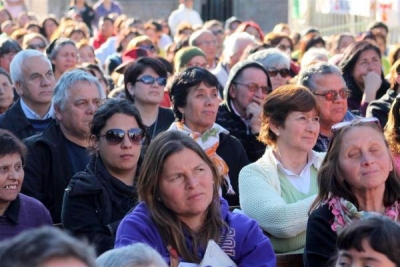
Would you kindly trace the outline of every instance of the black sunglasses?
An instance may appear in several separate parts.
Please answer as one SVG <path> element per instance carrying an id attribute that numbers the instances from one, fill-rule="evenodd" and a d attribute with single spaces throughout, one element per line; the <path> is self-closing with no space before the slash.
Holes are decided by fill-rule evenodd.
<path id="1" fill-rule="evenodd" d="M 154 84 L 155 80 L 160 86 L 165 86 L 167 82 L 167 79 L 164 77 L 158 77 L 156 78 L 152 76 L 148 75 L 144 75 L 136 80 L 136 82 L 141 82 L 145 84 L 150 85 Z"/>
<path id="2" fill-rule="evenodd" d="M 282 78 L 286 78 L 289 74 L 290 71 L 291 70 L 283 68 L 285 69 L 268 69 L 267 71 L 270 76 L 273 77 L 277 76 L 278 72 L 280 74 Z"/>
<path id="3" fill-rule="evenodd" d="M 99 135 L 99 137 L 105 137 L 106 140 L 109 145 L 116 145 L 120 144 L 123 140 L 125 136 L 126 132 L 127 133 L 130 140 L 133 144 L 137 145 L 141 144 L 144 137 L 144 133 L 142 129 L 137 128 L 133 128 L 126 131 L 125 131 L 121 129 L 111 129 L 107 131 L 104 135 Z"/>
<path id="4" fill-rule="evenodd" d="M 33 45 L 35 44 L 30 45 L 29 44 L 27 48 L 30 49 L 39 49 L 37 48 L 42 49 L 44 49 L 46 46 L 46 44 L 42 43 L 44 44 L 39 44 Z"/>

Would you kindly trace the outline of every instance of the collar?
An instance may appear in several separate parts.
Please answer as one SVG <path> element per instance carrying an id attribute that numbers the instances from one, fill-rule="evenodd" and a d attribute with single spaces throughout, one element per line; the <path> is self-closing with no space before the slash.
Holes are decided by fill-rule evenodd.
<path id="1" fill-rule="evenodd" d="M 241 118 L 242 121 L 247 125 L 249 122 L 250 121 L 242 117 L 239 113 L 235 108 L 233 102 L 232 98 L 230 101 L 230 105 L 234 113 L 240 118 Z"/>
<path id="2" fill-rule="evenodd" d="M 4 216 L 8 218 L 10 221 L 16 225 L 18 224 L 19 215 L 20 209 L 20 198 L 19 194 L 18 194 L 16 199 L 10 202 L 10 204 L 4 214 Z"/>
<path id="3" fill-rule="evenodd" d="M 20 101 L 22 110 L 25 115 L 27 119 L 40 120 L 44 120 L 50 118 L 51 118 L 54 113 L 54 109 L 53 105 L 51 105 L 49 110 L 42 118 L 36 113 L 26 105 L 26 104 L 22 98 L 19 98 L 22 100 Z"/>
<path id="4" fill-rule="evenodd" d="M 318 169 L 317 164 L 318 166 L 318 159 L 311 150 L 308 154 L 307 160 L 307 164 L 304 167 L 302 171 L 302 172 L 306 169 L 310 167 L 312 164 L 314 167 L 314 168 Z M 283 165 L 275 156 L 272 149 L 271 148 L 272 159 L 274 164 L 279 170 L 283 171 L 284 174 L 289 175 L 297 175 L 292 172 L 284 167 Z"/>

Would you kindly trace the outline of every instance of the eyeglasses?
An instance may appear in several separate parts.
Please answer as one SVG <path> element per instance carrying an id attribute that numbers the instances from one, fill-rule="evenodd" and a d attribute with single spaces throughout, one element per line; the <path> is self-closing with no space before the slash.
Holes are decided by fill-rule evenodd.
<path id="1" fill-rule="evenodd" d="M 373 123 L 378 125 L 381 130 L 382 130 L 382 128 L 378 119 L 374 117 L 369 117 L 367 118 L 357 118 L 351 121 L 346 121 L 335 124 L 331 127 L 331 132 L 334 133 L 338 132 L 341 129 L 347 126 L 354 126 L 359 124 L 368 123 Z"/>
<path id="2" fill-rule="evenodd" d="M 154 84 L 154 82 L 156 82 L 161 86 L 165 86 L 167 82 L 167 79 L 164 77 L 158 77 L 156 78 L 152 76 L 148 75 L 144 75 L 136 80 L 136 82 L 141 82 L 145 84 L 150 85 Z"/>
<path id="3" fill-rule="evenodd" d="M 279 74 L 278 73 L 280 74 L 282 78 L 286 78 L 289 74 L 290 70 L 285 68 L 281 69 L 268 69 L 267 71 L 270 77 L 275 77 Z"/>
<path id="4" fill-rule="evenodd" d="M 154 51 L 155 50 L 155 46 L 153 45 L 142 45 L 144 46 L 139 46 L 139 48 L 141 48 L 145 50 Z"/>
<path id="5" fill-rule="evenodd" d="M 138 145 L 141 144 L 144 137 L 144 133 L 142 129 L 137 128 L 133 128 L 126 131 L 125 131 L 121 129 L 111 129 L 107 131 L 104 135 L 99 135 L 99 137 L 105 137 L 106 140 L 109 145 L 116 145 L 120 144 L 123 140 L 125 136 L 126 132 L 132 144 Z"/>
<path id="6" fill-rule="evenodd" d="M 264 94 L 268 94 L 268 93 L 272 92 L 272 88 L 268 86 L 259 86 L 259 85 L 255 83 L 251 83 L 247 84 L 238 82 L 234 82 L 232 83 L 241 85 L 246 86 L 249 91 L 252 92 L 257 92 L 261 87 L 261 89 Z"/>
<path id="7" fill-rule="evenodd" d="M 331 90 L 321 94 L 316 94 L 318 93 L 313 92 L 314 95 L 321 96 L 325 97 L 325 100 L 334 102 L 339 94 L 342 99 L 347 99 L 350 94 L 350 91 L 347 89 L 343 89 L 339 91 L 337 91 Z"/>
<path id="8" fill-rule="evenodd" d="M 43 44 L 34 44 L 28 45 L 27 49 L 28 48 L 29 49 L 34 49 L 34 50 L 38 49 L 42 49 L 46 48 L 46 44 L 42 43 Z"/>

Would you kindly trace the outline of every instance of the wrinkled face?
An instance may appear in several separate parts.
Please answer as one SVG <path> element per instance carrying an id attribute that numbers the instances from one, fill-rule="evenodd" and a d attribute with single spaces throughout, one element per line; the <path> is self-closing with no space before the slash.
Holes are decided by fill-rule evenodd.
<path id="1" fill-rule="evenodd" d="M 244 84 L 256 83 L 259 86 L 267 86 L 268 84 L 267 79 L 267 75 L 261 70 L 257 68 L 250 67 L 242 71 L 240 77 L 236 78 L 235 82 L 239 82 L 242 84 L 237 84 L 230 87 L 229 92 L 232 99 L 233 104 L 236 110 L 243 116 L 247 107 L 250 103 L 255 102 L 255 98 L 264 100 L 267 94 L 263 93 L 260 88 L 255 92 L 251 92 Z"/>
<path id="2" fill-rule="evenodd" d="M 187 97 L 186 102 L 186 106 L 182 108 L 179 108 L 179 110 L 185 117 L 185 123 L 191 130 L 202 133 L 212 126 L 215 122 L 219 104 L 218 89 L 215 87 L 208 87 L 206 84 L 202 83 L 199 86 L 190 88 Z"/>
<path id="3" fill-rule="evenodd" d="M 311 110 L 310 112 L 304 112 L 294 111 L 290 113 L 285 120 L 284 127 L 280 126 L 274 126 L 277 128 L 274 131 L 277 136 L 279 132 L 278 140 L 277 142 L 278 146 L 285 146 L 289 148 L 293 151 L 297 151 L 310 152 L 315 145 L 318 135 L 320 126 L 319 123 L 319 118 L 316 110 Z"/>
<path id="4" fill-rule="evenodd" d="M 79 64 L 86 63 L 91 63 L 96 64 L 95 55 L 93 50 L 89 45 L 81 47 L 78 51 L 78 60 Z"/>
<path id="5" fill-rule="evenodd" d="M 5 75 L 1 74 L 0 75 L 0 111 L 3 111 L 9 108 L 13 102 L 14 92 L 13 94 L 13 89 L 12 85 L 9 80 Z"/>
<path id="6" fill-rule="evenodd" d="M 202 34 L 197 38 L 195 43 L 197 47 L 199 47 L 205 54 L 208 62 L 209 61 L 215 60 L 216 55 L 217 51 L 217 42 L 216 38 L 212 33 L 208 32 L 205 32 Z"/>
<path id="7" fill-rule="evenodd" d="M 130 85 L 128 82 L 128 89 L 132 96 L 134 97 L 135 101 L 142 103 L 142 104 L 159 105 L 164 95 L 164 85 L 159 85 L 156 81 L 152 84 L 146 84 L 140 81 L 136 81 L 134 85 Z M 144 76 L 151 76 L 155 78 L 161 77 L 151 68 L 146 68 L 141 75 L 138 76 L 137 80 Z"/>
<path id="8" fill-rule="evenodd" d="M 61 47 L 56 56 L 56 58 L 51 60 L 55 67 L 55 73 L 63 74 L 66 71 L 76 66 L 78 57 L 78 51 L 76 47 L 74 45 L 70 44 L 66 44 Z"/>
<path id="9" fill-rule="evenodd" d="M 141 144 L 133 143 L 128 136 L 127 131 L 133 128 L 139 128 L 136 119 L 132 116 L 120 113 L 117 113 L 108 119 L 104 127 L 101 131 L 96 143 L 99 149 L 99 152 L 104 164 L 109 172 L 114 176 L 117 177 L 122 173 L 135 173 L 138 160 L 140 156 L 141 148 Z M 104 136 L 109 129 L 121 129 L 125 131 L 125 135 L 121 143 L 117 144 L 109 144 Z"/>
<path id="10" fill-rule="evenodd" d="M 393 168 L 392 162 L 390 157 L 390 153 L 384 141 L 383 134 L 378 132 L 377 130 L 367 125 L 361 125 L 359 126 L 354 126 L 343 135 L 342 141 L 340 146 L 339 161 L 339 167 L 345 180 L 350 186 L 352 191 L 356 196 L 363 195 L 372 190 L 383 193 L 385 189 L 385 181 L 387 180 L 389 173 Z"/>
<path id="11" fill-rule="evenodd" d="M 15 87 L 19 95 L 21 96 L 28 106 L 42 105 L 51 103 L 55 85 L 55 80 L 51 65 L 47 59 L 39 56 L 40 57 L 33 57 L 28 60 L 25 60 L 22 67 L 23 81 L 18 81 L 15 83 Z"/>
<path id="12" fill-rule="evenodd" d="M 101 96 L 98 89 L 95 84 L 90 84 L 86 82 L 79 81 L 70 88 L 68 89 L 69 93 L 64 109 L 62 111 L 59 107 L 55 107 L 55 111 L 57 119 L 59 122 L 64 134 L 68 137 L 76 138 L 81 140 L 85 139 L 86 141 L 89 133 L 89 125 L 93 118 L 94 112 L 102 103 Z"/>
<path id="13" fill-rule="evenodd" d="M 208 207 L 211 203 L 213 198 L 213 177 L 211 169 L 202 158 L 191 149 L 185 148 L 183 150 L 168 157 L 164 163 L 159 183 L 160 198 L 164 205 L 175 213 L 180 220 L 190 225 L 191 221 L 202 222 L 206 211 Z"/>
<path id="14" fill-rule="evenodd" d="M 8 205 L 11 201 L 15 200 L 19 193 L 24 179 L 24 172 L 21 158 L 21 154 L 15 153 L 13 154 L 8 154 L 0 157 L 0 206 Z"/>
<path id="15" fill-rule="evenodd" d="M 362 242 L 362 246 L 363 250 L 359 251 L 354 248 L 347 250 L 340 250 L 338 259 L 336 263 L 336 267 L 346 266 L 359 267 L 371 266 L 376 267 L 396 267 L 396 264 L 390 260 L 387 256 L 381 253 L 374 250 L 370 245 L 368 240 L 364 239 Z"/>
<path id="16" fill-rule="evenodd" d="M 320 111 L 320 122 L 325 128 L 329 128 L 333 125 L 337 123 L 342 121 L 346 113 L 347 109 L 347 98 L 343 98 L 338 94 L 334 101 L 330 101 L 326 100 L 324 96 L 315 95 Z M 341 90 L 346 89 L 346 85 L 342 77 L 334 74 L 320 75 L 316 74 L 314 78 L 315 83 L 317 87 L 315 93 L 319 94 L 323 94 L 332 91 L 339 93 Z"/>
<path id="17" fill-rule="evenodd" d="M 382 65 L 380 57 L 380 55 L 375 52 L 376 51 L 371 49 L 365 51 L 361 53 L 357 61 L 356 62 L 352 72 L 352 75 L 357 85 L 363 88 L 365 87 L 363 77 L 367 75 L 370 72 L 374 72 L 378 74 L 379 75 L 381 75 L 382 71 Z"/>

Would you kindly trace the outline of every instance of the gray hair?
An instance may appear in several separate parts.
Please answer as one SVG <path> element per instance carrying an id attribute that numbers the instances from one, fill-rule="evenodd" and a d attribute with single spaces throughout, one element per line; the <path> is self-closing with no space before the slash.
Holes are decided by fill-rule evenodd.
<path id="1" fill-rule="evenodd" d="M 279 66 L 282 66 L 288 69 L 290 68 L 290 60 L 289 56 L 284 53 L 280 50 L 276 48 L 269 48 L 257 52 L 248 56 L 248 59 L 256 61 L 260 63 L 264 66 L 265 69 L 276 68 Z"/>
<path id="2" fill-rule="evenodd" d="M 306 51 L 301 60 L 301 69 L 306 68 L 311 64 L 317 61 L 322 61 L 327 62 L 329 58 L 329 53 L 325 48 L 319 47 L 321 48 L 313 47 Z"/>
<path id="3" fill-rule="evenodd" d="M 76 45 L 71 39 L 67 38 L 60 38 L 55 41 L 53 46 L 50 52 L 49 54 L 48 52 L 48 56 L 50 60 L 54 59 L 57 57 L 58 53 L 63 46 L 70 44 L 76 47 Z M 52 45 L 51 43 L 50 47 Z"/>
<path id="4" fill-rule="evenodd" d="M 336 75 L 340 77 L 341 77 L 343 84 L 346 85 L 345 80 L 343 79 L 341 70 L 335 65 L 325 62 L 320 62 L 315 64 L 314 64 L 302 70 L 299 75 L 298 80 L 298 85 L 302 85 L 308 88 L 313 92 L 316 92 L 317 88 L 317 86 L 315 80 L 315 76 L 318 75 Z"/>
<path id="5" fill-rule="evenodd" d="M 131 245 L 124 247 L 114 249 L 106 252 L 97 258 L 96 262 L 98 267 L 129 267 L 150 266 L 154 265 L 160 267 L 168 267 L 168 266 L 159 253 L 149 246 L 145 244 L 141 243 L 136 243 Z"/>
<path id="6" fill-rule="evenodd" d="M 0 261 L 2 266 L 17 267 L 39 267 L 45 265 L 47 261 L 55 258 L 59 259 L 70 258 L 74 258 L 84 263 L 89 267 L 95 267 L 95 253 L 94 248 L 83 242 L 54 227 L 46 226 L 43 227 L 29 230 L 22 233 L 21 234 L 0 243 Z"/>
<path id="7" fill-rule="evenodd" d="M 65 109 L 69 95 L 70 91 L 74 86 L 78 82 L 85 82 L 96 86 L 99 92 L 101 100 L 105 98 L 105 94 L 101 84 L 96 77 L 89 73 L 82 70 L 72 70 L 64 73 L 60 78 L 55 86 L 54 93 L 52 100 L 53 106 L 58 108 L 62 111 Z"/>
<path id="8" fill-rule="evenodd" d="M 254 36 L 246 32 L 238 32 L 232 34 L 228 37 L 225 39 L 224 44 L 223 54 L 228 58 L 237 53 L 240 45 L 241 43 L 248 42 L 255 43 L 256 41 Z"/>
<path id="9" fill-rule="evenodd" d="M 215 35 L 212 32 L 212 31 L 204 29 L 199 29 L 201 30 L 198 30 L 192 33 L 189 39 L 189 45 L 192 46 L 197 46 L 196 44 L 196 40 L 202 35 L 205 33 L 208 33 L 212 35 L 213 36 Z"/>
<path id="10" fill-rule="evenodd" d="M 29 49 L 27 50 L 23 50 L 16 54 L 10 64 L 10 73 L 12 80 L 14 84 L 17 82 L 22 82 L 24 79 L 22 68 L 25 63 L 30 59 L 34 57 L 41 57 L 47 62 L 48 62 L 50 69 L 52 69 L 51 64 L 51 63 L 47 57 L 41 52 L 36 50 Z"/>

